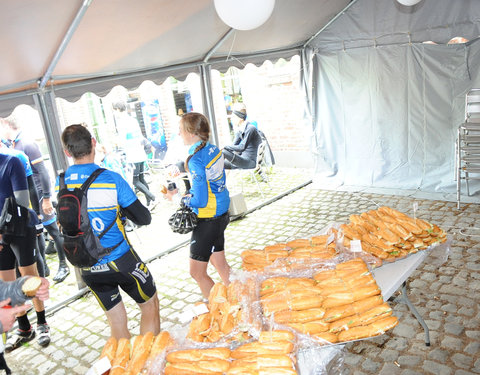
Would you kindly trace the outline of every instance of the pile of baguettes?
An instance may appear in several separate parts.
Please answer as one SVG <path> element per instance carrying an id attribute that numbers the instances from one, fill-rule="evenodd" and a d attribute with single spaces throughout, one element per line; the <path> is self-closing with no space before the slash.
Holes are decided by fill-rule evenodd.
<path id="1" fill-rule="evenodd" d="M 294 355 L 295 337 L 292 332 L 281 330 L 276 331 L 261 331 L 258 340 L 246 343 L 232 350 L 227 347 L 178 349 L 166 330 L 155 337 L 151 334 L 135 336 L 132 340 L 110 338 L 107 342 L 100 357 L 107 357 L 112 365 L 108 375 L 114 375 L 163 374 L 168 375 L 193 375 L 197 374 L 208 375 L 249 375 L 256 375 L 260 374 L 269 375 L 292 375 L 297 374 L 295 367 L 296 360 Z M 162 360 L 158 358 L 165 354 Z"/>
<path id="2" fill-rule="evenodd" d="M 174 344 L 174 341 L 166 330 L 155 336 L 151 332 L 133 337 L 131 340 L 124 338 L 118 340 L 113 337 L 109 338 L 101 353 L 100 358 L 107 357 L 111 364 L 111 368 L 108 373 L 110 375 L 127 375 L 148 374 L 152 368 L 156 366 L 157 357 Z"/>
<path id="3" fill-rule="evenodd" d="M 403 213 L 389 207 L 381 207 L 376 210 L 371 210 L 358 215 L 350 215 L 350 224 L 344 224 L 340 228 L 344 236 L 344 245 L 349 248 L 351 240 L 361 240 L 362 250 L 375 256 L 383 260 L 392 261 L 404 257 L 411 253 L 426 249 L 433 244 L 445 242 L 447 237 L 446 232 L 439 228 L 438 226 L 421 219 L 411 217 Z"/>
<path id="4" fill-rule="evenodd" d="M 321 342 L 338 343 L 380 335 L 398 324 L 397 318 L 392 315 L 392 310 L 388 304 L 384 302 L 379 289 L 365 262 L 359 258 L 355 258 L 349 261 L 337 264 L 335 268 L 323 270 L 314 274 L 312 278 L 300 278 L 278 277 L 267 278 L 261 283 L 260 292 L 260 298 L 264 316 L 278 324 L 289 327 L 302 334 L 307 334 Z"/>
<path id="5" fill-rule="evenodd" d="M 285 243 L 280 243 L 267 246 L 260 250 L 256 249 L 244 250 L 241 255 L 242 261 L 242 269 L 246 271 L 255 272 L 263 271 L 266 267 L 273 271 L 273 263 L 279 259 L 284 262 L 276 262 L 284 269 L 287 264 L 292 270 L 296 263 L 288 263 L 288 261 L 305 260 L 317 261 L 322 259 L 328 260 L 340 255 L 343 249 L 350 248 L 352 240 L 359 240 L 362 251 L 377 258 L 376 266 L 380 266 L 383 261 L 394 261 L 417 251 L 426 249 L 437 242 L 445 242 L 447 237 L 445 232 L 437 226 L 421 219 L 414 218 L 389 207 L 381 207 L 376 210 L 371 210 L 358 215 L 350 215 L 349 223 L 341 225 L 339 231 L 331 227 L 328 234 L 316 236 L 306 239 L 298 239 Z"/>
<path id="6" fill-rule="evenodd" d="M 252 279 L 249 279 L 244 282 L 232 281 L 227 288 L 223 283 L 216 283 L 212 288 L 208 300 L 208 312 L 194 317 L 189 327 L 187 338 L 197 342 L 216 342 L 231 334 L 234 329 L 244 322 L 249 324 L 249 327 L 253 327 L 254 321 L 245 306 L 246 301 L 253 301 L 256 297 L 256 287 Z M 242 341 L 250 338 L 246 332 L 237 330 L 227 339 L 230 341 Z M 256 329 L 260 329 L 258 324 Z"/>
<path id="7" fill-rule="evenodd" d="M 295 369 L 294 342 L 295 337 L 290 331 L 261 331 L 258 341 L 249 342 L 231 350 L 227 347 L 221 347 L 201 349 L 190 349 L 170 351 L 166 356 L 166 362 L 164 370 L 164 375 L 188 375 L 192 374 L 231 375 L 256 375 L 260 374 L 269 375 L 292 375 L 297 374 Z"/>

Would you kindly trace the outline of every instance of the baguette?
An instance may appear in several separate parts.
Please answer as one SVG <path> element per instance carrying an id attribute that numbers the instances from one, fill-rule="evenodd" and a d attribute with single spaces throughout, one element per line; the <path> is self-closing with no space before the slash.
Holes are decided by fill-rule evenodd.
<path id="1" fill-rule="evenodd" d="M 313 246 L 324 245 L 326 245 L 328 240 L 329 235 L 317 235 L 319 236 L 314 236 L 310 238 L 310 242 L 311 242 Z"/>
<path id="2" fill-rule="evenodd" d="M 295 338 L 294 334 L 292 332 L 285 330 L 276 330 L 274 331 L 262 331 L 260 332 L 258 342 L 263 343 L 267 342 L 280 341 L 289 341 L 293 342 Z"/>
<path id="3" fill-rule="evenodd" d="M 218 348 L 198 349 L 191 349 L 174 351 L 167 354 L 166 359 L 167 361 L 172 363 L 185 362 L 189 362 L 207 360 L 223 359 L 224 360 L 228 359 L 230 355 L 230 349 L 222 347 L 216 347 Z"/>
<path id="4" fill-rule="evenodd" d="M 258 370 L 251 368 L 252 366 L 232 367 L 227 371 L 226 375 L 297 375 L 297 371 L 289 367 L 279 367 L 263 368 Z"/>
<path id="5" fill-rule="evenodd" d="M 271 251 L 282 250 L 289 250 L 289 247 L 284 243 L 277 243 L 279 244 L 269 245 L 265 246 L 263 250 L 267 253 Z"/>
<path id="6" fill-rule="evenodd" d="M 304 323 L 318 320 L 323 318 L 325 314 L 325 309 L 321 308 L 311 308 L 313 309 L 299 310 L 301 311 L 291 310 L 286 310 L 278 312 L 274 314 L 274 321 L 280 324 L 291 323 Z"/>
<path id="7" fill-rule="evenodd" d="M 336 276 L 335 270 L 334 269 L 330 269 L 328 270 L 324 270 L 317 273 L 312 278 L 318 282 L 320 282 L 331 278 L 335 278 Z"/>
<path id="8" fill-rule="evenodd" d="M 28 297 L 33 297 L 36 295 L 37 291 L 41 286 L 42 282 L 42 278 L 35 276 L 31 276 L 26 279 L 23 283 L 21 288 L 23 293 Z"/>
<path id="9" fill-rule="evenodd" d="M 261 354 L 263 355 L 245 357 L 245 358 L 232 361 L 230 367 L 249 367 L 249 365 L 253 365 L 253 368 L 258 370 L 267 367 L 288 367 L 293 368 L 294 366 L 292 359 L 286 354 Z"/>
<path id="10" fill-rule="evenodd" d="M 293 343 L 285 340 L 280 341 L 259 343 L 258 341 L 245 344 L 239 347 L 231 352 L 231 357 L 234 359 L 241 359 L 250 356 L 254 355 L 273 354 L 288 354 L 292 352 L 294 347 Z"/>
<path id="11" fill-rule="evenodd" d="M 100 358 L 107 357 L 111 364 L 115 356 L 118 343 L 118 340 L 114 337 L 110 337 L 107 341 L 101 353 Z"/>
<path id="12" fill-rule="evenodd" d="M 285 325 L 303 334 L 311 334 L 311 335 L 320 333 L 328 331 L 330 327 L 330 324 L 322 321 L 320 320 L 316 320 L 318 321 L 313 321 L 302 323 L 285 323 Z"/>
<path id="13" fill-rule="evenodd" d="M 354 308 L 352 303 L 352 305 L 343 305 L 327 309 L 326 308 L 325 314 L 323 320 L 326 322 L 331 322 L 353 315 L 355 312 Z"/>
<path id="14" fill-rule="evenodd" d="M 122 375 L 124 374 L 127 363 L 130 358 L 130 350 L 131 346 L 130 344 L 130 340 L 126 338 L 120 338 L 118 342 L 116 353 L 112 363 L 112 366 L 110 370 L 110 375 Z"/>
<path id="15" fill-rule="evenodd" d="M 358 314 L 330 323 L 330 327 L 329 331 L 332 332 L 337 333 L 343 330 L 347 330 L 353 327 L 363 325 L 365 326 L 375 321 L 391 315 L 392 311 L 390 307 L 387 303 L 385 303 L 376 306 L 360 314 Z"/>
<path id="16" fill-rule="evenodd" d="M 190 362 L 172 363 L 168 363 L 165 368 L 165 375 L 188 375 L 192 374 L 211 375 L 221 375 L 227 371 L 230 366 L 230 362 L 226 360 L 220 359 L 213 360 L 205 360 Z"/>
<path id="17" fill-rule="evenodd" d="M 326 296 L 323 302 L 322 307 L 326 309 L 332 308 L 348 304 L 352 304 L 355 301 L 354 296 L 352 292 L 336 292 Z"/>
<path id="18" fill-rule="evenodd" d="M 317 339 L 322 343 L 325 341 L 326 341 L 329 343 L 335 343 L 339 341 L 337 335 L 333 333 L 329 332 L 322 332 L 311 336 Z"/>
<path id="19" fill-rule="evenodd" d="M 380 295 L 373 295 L 375 296 L 368 297 L 357 301 L 352 304 L 352 308 L 356 314 L 360 314 L 374 307 L 383 303 L 383 297 Z"/>
<path id="20" fill-rule="evenodd" d="M 311 246 L 311 243 L 309 239 L 295 239 L 297 240 L 293 240 L 286 243 L 286 246 L 290 247 L 292 249 L 299 247 Z"/>
<path id="21" fill-rule="evenodd" d="M 152 332 L 147 332 L 142 338 L 141 342 L 136 341 L 137 347 L 133 349 L 133 353 L 127 367 L 127 372 L 133 374 L 138 374 L 143 367 L 146 361 L 149 356 L 154 336 Z"/>
<path id="22" fill-rule="evenodd" d="M 155 358 L 165 350 L 174 344 L 174 341 L 168 331 L 161 331 L 155 338 L 152 344 L 151 350 L 149 355 L 149 359 L 152 360 Z"/>

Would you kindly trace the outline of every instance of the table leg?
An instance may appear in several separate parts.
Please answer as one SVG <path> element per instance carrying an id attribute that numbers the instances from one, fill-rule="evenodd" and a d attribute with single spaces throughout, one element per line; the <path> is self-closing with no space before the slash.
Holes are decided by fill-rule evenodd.
<path id="1" fill-rule="evenodd" d="M 425 332 L 425 342 L 426 346 L 430 346 L 429 329 L 422 317 L 418 312 L 411 302 L 408 297 L 406 286 L 406 282 L 403 282 L 402 287 L 402 294 L 404 302 L 406 303 L 409 308 L 411 312 L 422 326 Z"/>

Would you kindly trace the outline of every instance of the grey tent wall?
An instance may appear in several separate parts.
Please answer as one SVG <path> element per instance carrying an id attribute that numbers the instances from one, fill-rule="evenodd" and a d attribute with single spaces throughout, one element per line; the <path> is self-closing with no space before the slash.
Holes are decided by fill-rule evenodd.
<path id="1" fill-rule="evenodd" d="M 450 193 L 455 192 L 454 171 L 456 128 L 463 121 L 465 94 L 470 88 L 480 87 L 480 39 L 467 44 L 451 45 L 409 44 L 402 45 L 355 48 L 325 53 L 317 52 L 317 59 L 312 60 L 319 70 L 319 79 L 315 81 L 314 100 L 319 105 L 315 119 L 315 128 L 318 145 L 317 154 L 318 164 L 325 167 L 317 173 L 332 175 L 331 183 L 400 189 L 412 189 Z"/>

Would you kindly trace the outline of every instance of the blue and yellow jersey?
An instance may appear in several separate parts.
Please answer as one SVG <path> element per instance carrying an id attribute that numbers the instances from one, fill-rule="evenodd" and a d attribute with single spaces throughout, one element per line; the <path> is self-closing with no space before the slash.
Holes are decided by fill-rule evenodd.
<path id="1" fill-rule="evenodd" d="M 96 265 L 104 264 L 117 259 L 127 252 L 130 248 L 126 236 L 124 228 L 119 216 L 119 211 L 121 207 L 128 207 L 137 200 L 135 193 L 124 179 L 117 173 L 109 170 L 105 170 L 94 180 L 87 192 L 88 202 L 88 212 L 91 225 L 96 235 L 98 235 L 115 220 L 115 223 L 109 231 L 107 231 L 100 241 L 102 245 L 106 248 L 115 246 L 122 241 L 120 245 L 109 254 L 102 258 Z M 68 189 L 72 190 L 76 187 L 80 188 L 83 183 L 91 174 L 95 170 L 100 167 L 95 164 L 80 164 L 69 167 L 65 173 L 65 183 Z M 57 194 L 59 189 L 59 180 L 57 176 L 55 187 Z"/>
<path id="2" fill-rule="evenodd" d="M 224 167 L 224 158 L 220 150 L 215 146 L 207 142 L 206 146 L 192 156 L 188 163 L 189 172 L 192 185 L 190 192 L 193 196 L 186 202 L 200 218 L 210 218 L 219 216 L 228 211 L 230 202 L 229 193 L 226 186 L 226 177 Z M 191 156 L 199 143 L 195 143 L 189 150 Z"/>

